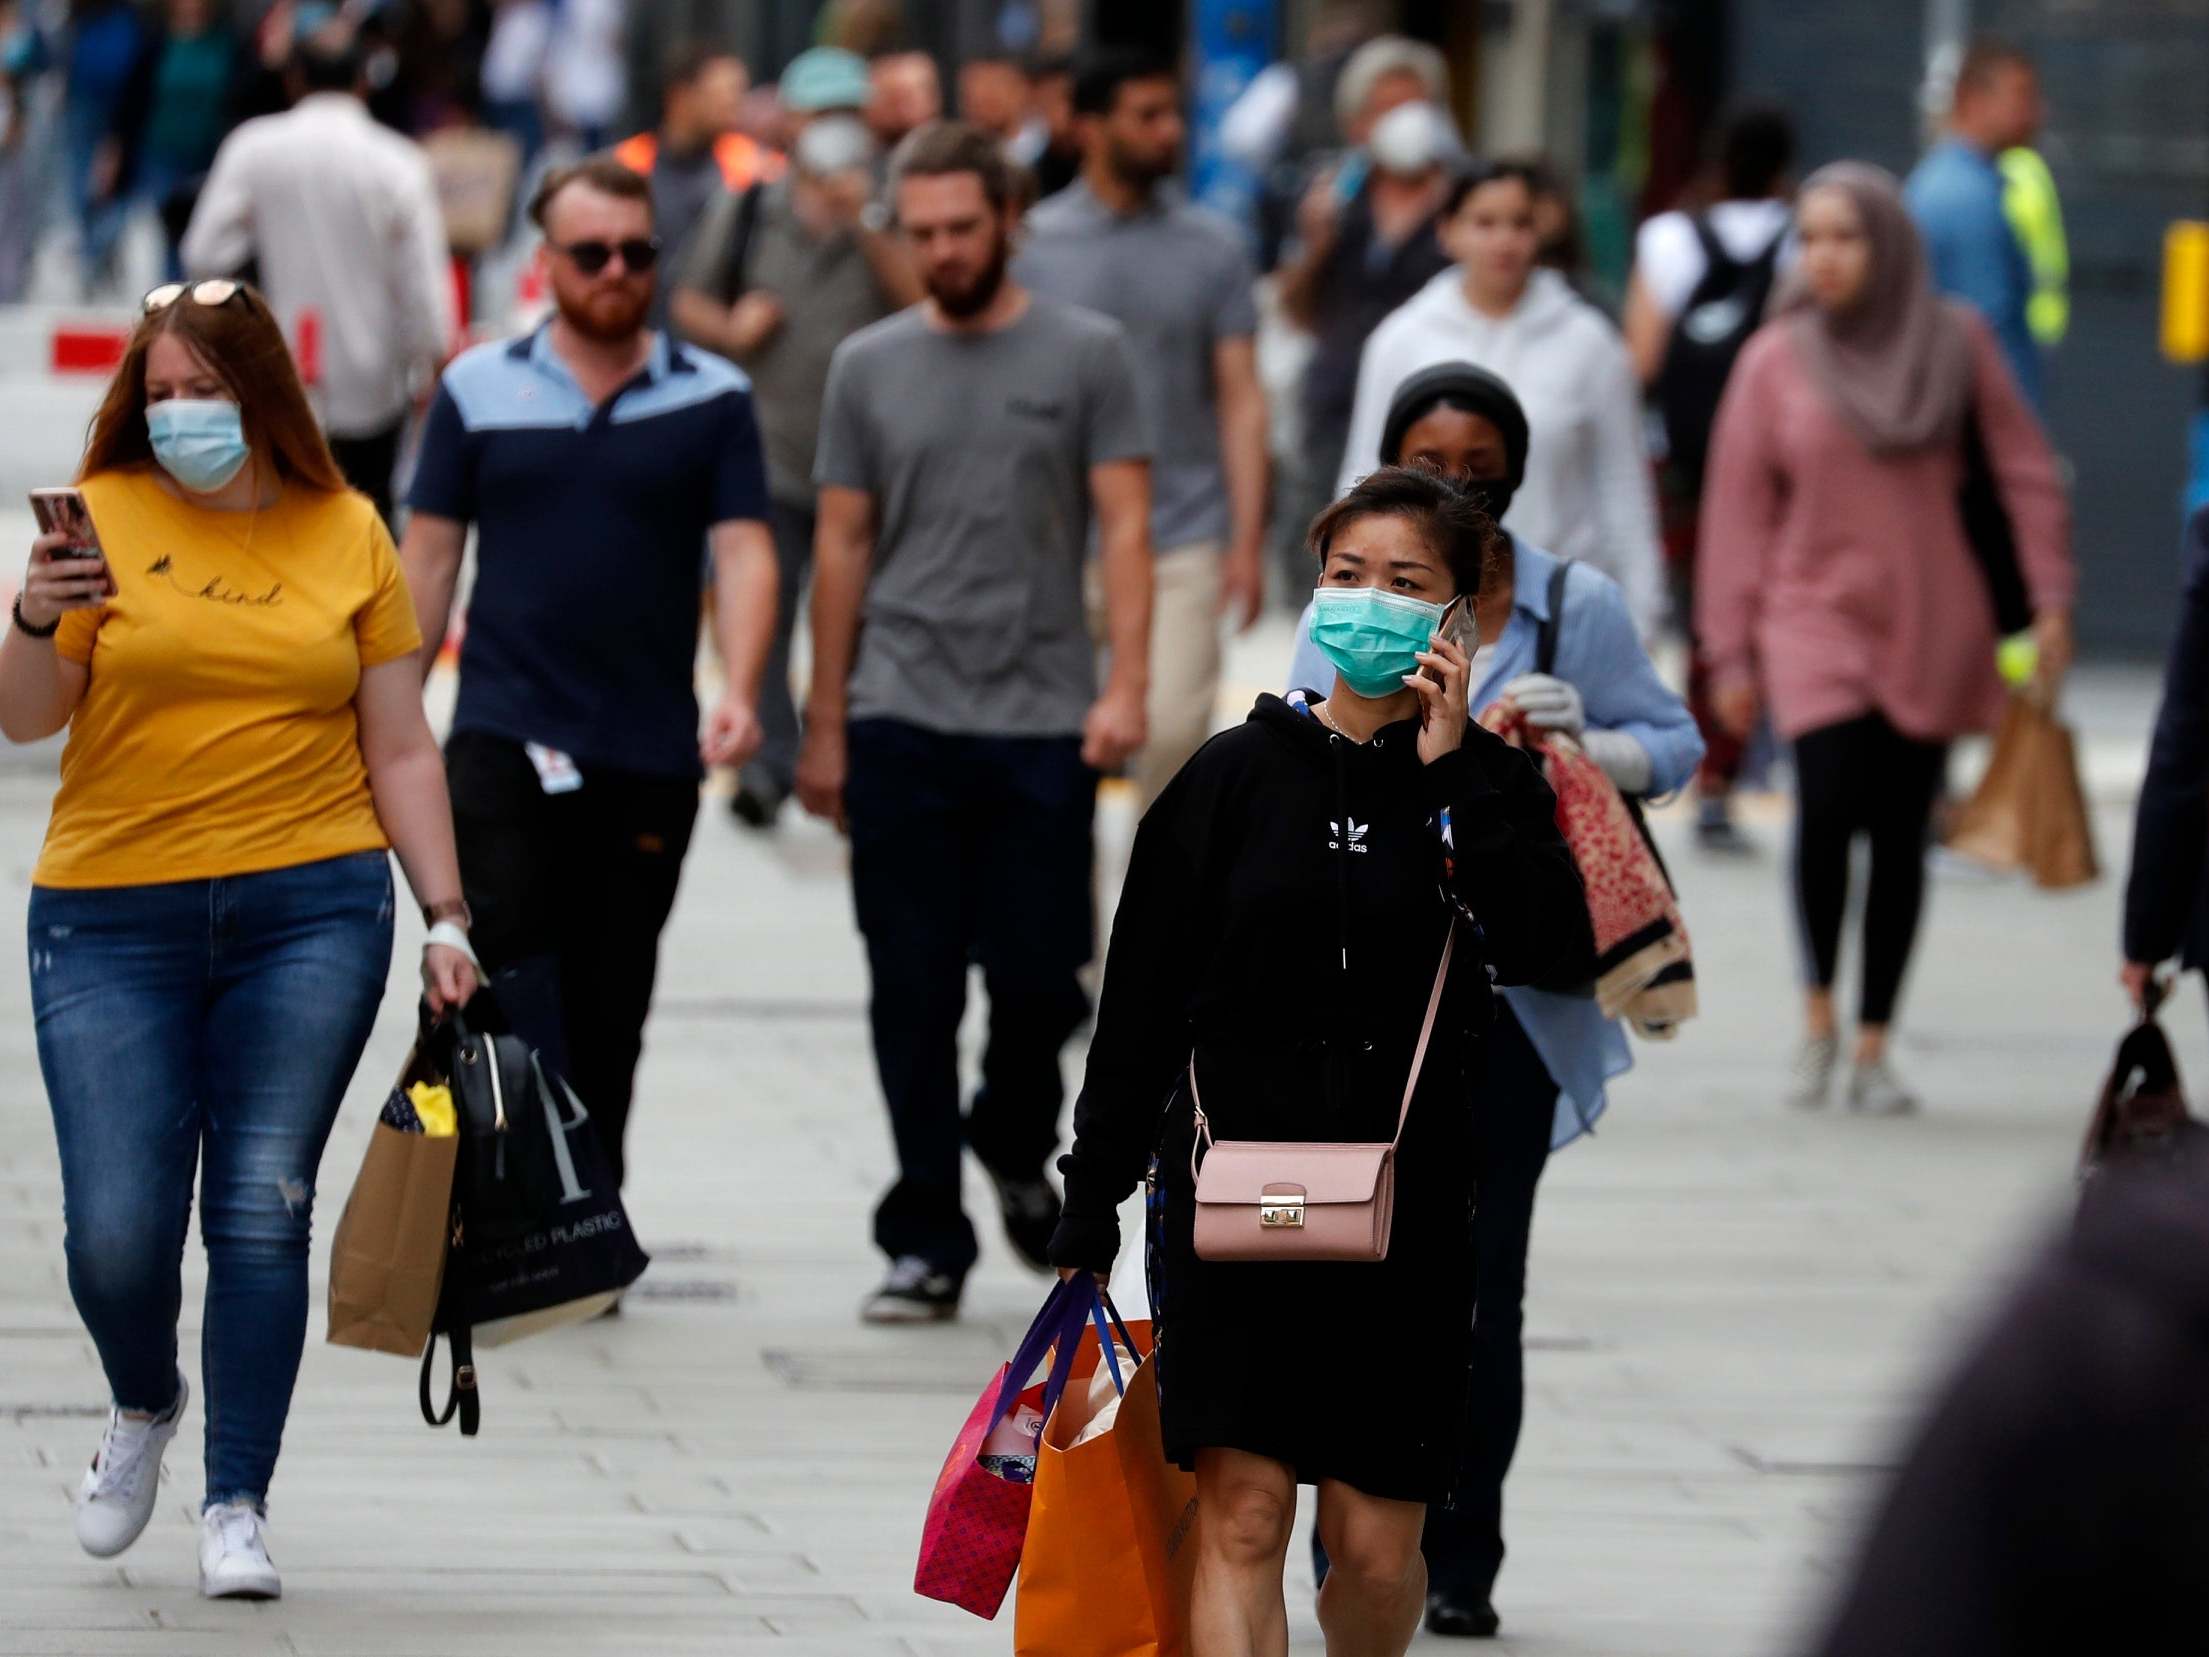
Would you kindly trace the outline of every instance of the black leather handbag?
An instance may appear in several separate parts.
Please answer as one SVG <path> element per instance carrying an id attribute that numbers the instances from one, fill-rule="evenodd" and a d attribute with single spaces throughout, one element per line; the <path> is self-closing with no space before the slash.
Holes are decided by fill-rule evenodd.
<path id="1" fill-rule="evenodd" d="M 2141 1020 L 2122 1040 L 2091 1119 L 2081 1153 L 2081 1180 L 2118 1166 L 2191 1164 L 2209 1166 L 2209 1128 L 2192 1116 L 2183 1091 L 2171 1046 L 2154 1015 L 2167 992 L 2160 980 L 2151 980 Z"/>
<path id="2" fill-rule="evenodd" d="M 474 1436 L 481 1420 L 474 1344 L 496 1345 L 600 1314 L 647 1266 L 584 1103 L 528 1042 L 504 1029 L 494 1001 L 480 992 L 465 1013 L 454 1011 L 424 1039 L 453 1093 L 459 1136 L 445 1270 L 431 1339 L 423 1354 L 419 1392 L 424 1420 L 441 1427 L 458 1416 L 463 1436 Z M 450 1345 L 452 1374 L 442 1410 L 432 1402 L 432 1379 L 439 1335 Z"/>

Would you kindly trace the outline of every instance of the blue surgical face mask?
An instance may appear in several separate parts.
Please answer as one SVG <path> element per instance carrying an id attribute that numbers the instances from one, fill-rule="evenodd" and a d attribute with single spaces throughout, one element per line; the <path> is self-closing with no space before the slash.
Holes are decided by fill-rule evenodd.
<path id="1" fill-rule="evenodd" d="M 223 400 L 172 399 L 150 404 L 145 411 L 149 438 L 156 461 L 183 487 L 198 494 L 218 491 L 236 477 L 250 456 L 250 448 L 243 434 L 239 405 Z"/>
<path id="2" fill-rule="evenodd" d="M 1373 587 L 1322 589 L 1315 594 L 1309 635 L 1353 693 L 1369 698 L 1383 698 L 1404 689 L 1404 677 L 1419 670 L 1417 655 L 1427 650 L 1450 607 Z"/>

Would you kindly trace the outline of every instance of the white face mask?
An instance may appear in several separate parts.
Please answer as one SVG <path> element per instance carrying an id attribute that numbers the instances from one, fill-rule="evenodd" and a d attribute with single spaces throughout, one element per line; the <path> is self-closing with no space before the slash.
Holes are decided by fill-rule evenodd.
<path id="1" fill-rule="evenodd" d="M 1416 102 L 1393 109 L 1373 127 L 1367 146 L 1375 167 L 1396 175 L 1417 175 L 1460 152 L 1457 134 L 1447 113 L 1431 102 Z"/>

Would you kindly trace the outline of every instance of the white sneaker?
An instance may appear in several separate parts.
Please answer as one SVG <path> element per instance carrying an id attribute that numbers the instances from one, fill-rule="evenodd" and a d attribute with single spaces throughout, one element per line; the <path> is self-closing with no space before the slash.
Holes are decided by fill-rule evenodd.
<path id="1" fill-rule="evenodd" d="M 1885 1060 L 1885 1058 L 1857 1063 L 1852 1073 L 1848 1091 L 1848 1104 L 1852 1110 L 1872 1116 L 1906 1116 L 1916 1113 L 1920 1107 L 1919 1100 Z"/>
<path id="2" fill-rule="evenodd" d="M 102 1559 L 117 1556 L 134 1544 L 147 1524 L 157 1501 L 163 1455 L 179 1427 L 189 1396 L 189 1386 L 179 1374 L 177 1399 L 162 1417 L 141 1421 L 112 1408 L 103 1440 L 80 1485 L 75 1521 L 77 1539 L 88 1554 Z"/>
<path id="3" fill-rule="evenodd" d="M 199 1547 L 201 1593 L 204 1597 L 272 1600 L 281 1598 L 281 1579 L 266 1549 L 264 1518 L 251 1502 L 235 1501 L 214 1506 L 202 1514 Z"/>
<path id="4" fill-rule="evenodd" d="M 1839 1058 L 1839 1042 L 1836 1036 L 1804 1037 L 1793 1062 L 1785 1098 L 1792 1107 L 1815 1110 L 1827 1104 Z"/>

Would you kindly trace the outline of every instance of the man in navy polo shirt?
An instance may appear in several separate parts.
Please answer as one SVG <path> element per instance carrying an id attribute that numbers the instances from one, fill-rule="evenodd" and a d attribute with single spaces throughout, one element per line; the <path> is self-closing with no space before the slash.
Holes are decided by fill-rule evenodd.
<path id="1" fill-rule="evenodd" d="M 471 349 L 446 370 L 425 431 L 402 557 L 421 617 L 425 677 L 446 635 L 468 523 L 478 528 L 478 557 L 446 763 L 473 935 L 515 1024 L 556 1059 L 591 1112 L 617 1174 L 659 946 L 696 814 L 702 764 L 741 764 L 761 741 L 754 706 L 775 617 L 776 573 L 762 455 L 747 382 L 736 368 L 647 328 L 657 254 L 648 181 L 620 163 L 601 158 L 550 174 L 532 206 L 556 316 L 526 338 Z M 693 680 L 699 605 L 698 550 L 711 541 L 716 627 L 729 688 L 701 731 Z"/>

